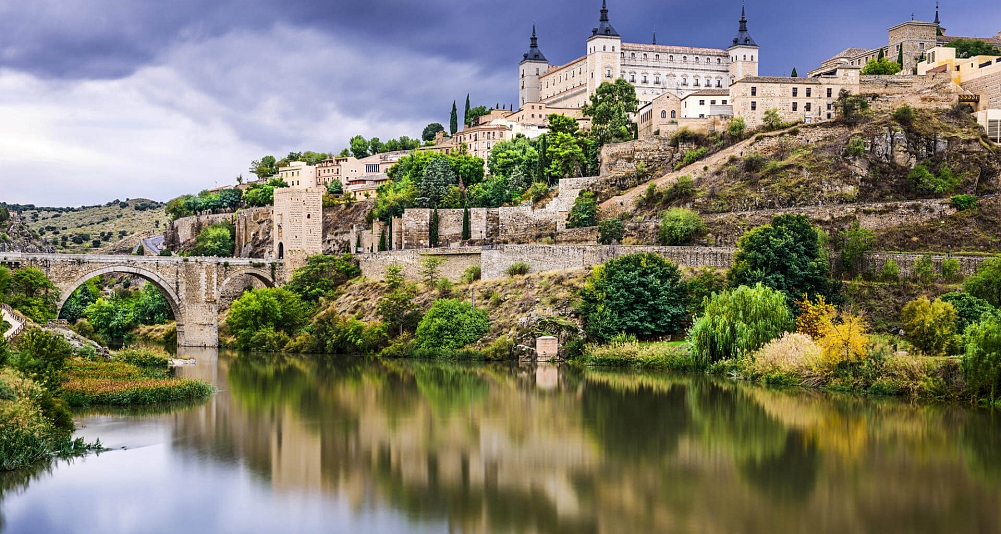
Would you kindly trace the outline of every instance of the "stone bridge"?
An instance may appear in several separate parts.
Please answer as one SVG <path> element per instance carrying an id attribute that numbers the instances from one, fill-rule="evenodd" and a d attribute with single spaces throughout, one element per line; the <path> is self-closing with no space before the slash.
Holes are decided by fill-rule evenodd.
<path id="1" fill-rule="evenodd" d="M 105 274 L 128 274 L 140 277 L 151 283 L 161 291 L 170 305 L 177 323 L 177 344 L 184 347 L 213 347 L 218 345 L 218 315 L 220 298 L 227 289 L 237 288 L 236 284 L 245 284 L 248 276 L 270 287 L 284 284 L 286 274 L 282 261 L 197 257 L 165 257 L 0 253 L 0 264 L 15 268 L 31 266 L 41 269 L 61 292 L 58 306 L 60 310 L 71 294 L 89 279 Z"/>

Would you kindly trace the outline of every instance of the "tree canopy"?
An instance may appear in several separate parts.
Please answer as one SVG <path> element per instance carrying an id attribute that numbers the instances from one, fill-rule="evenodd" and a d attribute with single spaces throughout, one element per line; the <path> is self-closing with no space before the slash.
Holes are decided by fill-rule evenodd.
<path id="1" fill-rule="evenodd" d="M 583 114 L 591 119 L 591 130 L 590 134 L 595 140 L 599 147 L 611 142 L 629 141 L 633 139 L 633 124 L 629 114 L 637 112 L 638 102 L 634 86 L 623 78 L 617 78 L 614 83 L 604 82 L 599 86 L 590 100 L 582 109 Z"/>
<path id="2" fill-rule="evenodd" d="M 982 55 L 991 56 L 997 56 L 1001 55 L 1001 50 L 996 46 L 983 41 L 970 39 L 956 39 L 945 45 L 956 49 L 956 58 L 969 58 Z"/>
<path id="3" fill-rule="evenodd" d="M 445 129 L 443 125 L 439 123 L 429 123 L 424 129 L 422 133 L 422 140 L 426 142 L 434 141 L 438 132 L 443 132 Z"/>
<path id="4" fill-rule="evenodd" d="M 892 75 L 901 72 L 902 68 L 900 64 L 896 62 L 890 61 L 885 58 L 878 58 L 869 61 L 862 69 L 861 74 L 866 75 Z"/>

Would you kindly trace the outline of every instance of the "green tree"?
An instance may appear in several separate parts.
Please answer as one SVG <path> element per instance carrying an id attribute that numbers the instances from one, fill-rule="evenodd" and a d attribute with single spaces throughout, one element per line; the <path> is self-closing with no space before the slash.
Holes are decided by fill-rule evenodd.
<path id="1" fill-rule="evenodd" d="M 378 245 L 378 252 L 388 251 L 387 245 L 387 241 L 386 230 L 384 226 L 381 230 Z"/>
<path id="2" fill-rule="evenodd" d="M 437 286 L 440 279 L 441 266 L 448 260 L 440 256 L 428 255 L 424 255 L 419 262 L 420 266 L 420 273 L 426 289 L 430 290 Z"/>
<path id="3" fill-rule="evenodd" d="M 986 261 L 980 266 L 975 274 L 967 278 L 964 282 L 964 291 L 985 301 L 995 308 L 1001 308 L 1001 258 L 995 258 Z"/>
<path id="4" fill-rule="evenodd" d="M 60 292 L 41 270 L 36 267 L 23 267 L 12 272 L 5 300 L 13 308 L 17 310 L 36 323 L 44 324 L 48 321 L 57 317 L 57 303 L 59 302 Z"/>
<path id="5" fill-rule="evenodd" d="M 902 44 L 901 44 L 899 45 L 898 46 L 898 54 L 897 63 L 901 68 L 902 71 L 904 61 L 903 57 Z"/>
<path id="6" fill-rule="evenodd" d="M 352 155 L 357 159 L 363 159 L 369 155 L 369 143 L 363 136 L 357 135 L 350 139 L 349 145 Z"/>
<path id="7" fill-rule="evenodd" d="M 947 165 L 941 164 L 938 175 L 933 175 L 925 165 L 919 164 L 914 167 L 908 174 L 908 182 L 917 193 L 938 195 L 951 193 L 959 184 L 960 180 L 956 177 L 952 171 Z"/>
<path id="8" fill-rule="evenodd" d="M 956 330 L 958 315 L 956 308 L 950 303 L 939 299 L 931 301 L 924 295 L 907 303 L 902 310 L 901 315 L 905 337 L 908 341 L 924 354 L 935 356 L 943 355 L 958 345 Z"/>
<path id="9" fill-rule="evenodd" d="M 939 298 L 943 301 L 951 304 L 956 308 L 957 312 L 956 332 L 960 334 L 964 332 L 967 326 L 980 321 L 982 317 L 986 314 L 994 312 L 997 309 L 986 301 L 964 292 L 952 292 L 944 294 Z"/>
<path id="10" fill-rule="evenodd" d="M 330 296 L 348 281 L 361 275 L 361 271 L 355 258 L 349 254 L 337 256 L 320 254 L 309 257 L 305 265 L 295 270 L 285 288 L 299 296 L 306 303 L 318 303 L 321 298 Z"/>
<path id="11" fill-rule="evenodd" d="M 133 295 L 129 304 L 132 308 L 133 321 L 138 325 L 156 325 L 165 323 L 174 318 L 173 312 L 166 298 L 158 288 L 151 283 L 147 282 L 142 288 Z"/>
<path id="12" fill-rule="evenodd" d="M 599 147 L 612 142 L 627 141 L 633 139 L 631 114 L 636 113 L 638 106 L 635 87 L 623 78 L 617 78 L 614 83 L 604 82 L 599 85 L 594 94 L 581 110 L 583 115 L 591 119 L 591 136 L 597 143 Z"/>
<path id="13" fill-rule="evenodd" d="M 768 130 L 775 130 L 780 128 L 783 123 L 782 118 L 778 110 L 779 109 L 770 109 L 765 112 L 762 120 L 765 126 Z"/>
<path id="14" fill-rule="evenodd" d="M 504 176 L 510 178 L 520 170 L 520 176 L 529 183 L 511 183 L 514 188 L 525 187 L 536 177 L 539 159 L 539 152 L 534 142 L 519 133 L 514 139 L 497 142 L 492 148 L 487 161 L 487 166 L 492 176 Z"/>
<path id="15" fill-rule="evenodd" d="M 684 208 L 671 208 L 662 214 L 661 223 L 658 236 L 660 244 L 670 246 L 677 246 L 689 244 L 695 239 L 704 235 L 708 230 L 700 215 L 694 211 Z"/>
<path id="16" fill-rule="evenodd" d="M 889 61 L 884 58 L 876 58 L 878 59 L 870 60 L 863 68 L 860 74 L 867 75 L 891 75 L 899 73 L 902 69 L 901 64 Z"/>
<path id="17" fill-rule="evenodd" d="M 466 126 L 471 126 L 481 117 L 489 114 L 490 111 L 484 106 L 478 106 L 468 110 L 466 114 Z"/>
<path id="18" fill-rule="evenodd" d="M 439 123 L 429 123 L 424 129 L 422 133 L 422 140 L 426 142 L 434 141 L 438 132 L 444 132 L 444 126 Z"/>
<path id="19" fill-rule="evenodd" d="M 86 308 L 84 314 L 87 320 L 104 340 L 111 341 L 123 341 L 128 333 L 136 326 L 133 308 L 127 300 L 114 295 L 110 297 L 100 297 Z"/>
<path id="20" fill-rule="evenodd" d="M 209 226 L 202 230 L 196 238 L 195 244 L 190 251 L 193 256 L 232 257 L 235 249 L 235 227 L 228 222 L 220 222 Z"/>
<path id="21" fill-rule="evenodd" d="M 267 182 L 262 184 L 253 184 L 243 193 L 243 200 L 247 206 L 254 207 L 273 205 L 273 193 L 275 189 L 289 187 L 288 184 L 279 178 L 273 178 Z"/>
<path id="22" fill-rule="evenodd" d="M 440 157 L 432 159 L 425 169 L 423 177 L 418 186 L 415 200 L 418 206 L 425 208 L 436 208 L 446 194 L 449 186 L 456 183 L 456 177 L 446 158 Z"/>
<path id="23" fill-rule="evenodd" d="M 468 128 L 471 124 L 470 109 L 470 96 L 468 92 L 467 95 L 464 110 L 463 121 L 464 125 Z"/>
<path id="24" fill-rule="evenodd" d="M 450 133 L 453 137 L 458 131 L 458 120 L 456 102 L 453 100 L 453 104 L 450 117 Z"/>
<path id="25" fill-rule="evenodd" d="M 344 191 L 343 189 L 343 185 L 340 180 L 333 180 L 328 184 L 327 189 L 327 194 L 338 196 L 343 195 Z"/>
<path id="26" fill-rule="evenodd" d="M 447 351 L 461 348 L 478 340 L 489 331 L 490 321 L 486 312 L 481 309 L 475 309 L 468 302 L 451 299 L 442 299 L 434 302 L 431 307 L 418 324 L 415 336 L 416 346 L 421 349 L 431 351 Z"/>
<path id="27" fill-rule="evenodd" d="M 738 139 L 742 139 L 746 130 L 746 123 L 743 117 L 734 117 L 730 122 L 727 129 L 728 134 L 732 137 Z"/>
<path id="28" fill-rule="evenodd" d="M 778 215 L 768 224 L 748 231 L 737 242 L 738 249 L 734 257 L 734 264 L 729 276 L 731 286 L 762 284 L 783 292 L 790 307 L 805 294 L 811 301 L 822 295 L 831 303 L 840 301 L 836 285 L 832 282 L 830 265 L 823 241 L 823 235 L 817 228 L 813 227 L 804 215 Z"/>
<path id="29" fill-rule="evenodd" d="M 797 78 L 798 76 L 797 69 L 794 67 L 792 70 L 791 77 L 793 78 Z"/>
<path id="30" fill-rule="evenodd" d="M 609 245 L 622 242 L 624 234 L 624 226 L 621 220 L 616 218 L 601 220 L 598 225 L 598 231 L 599 235 L 598 240 L 599 244 Z"/>
<path id="31" fill-rule="evenodd" d="M 875 241 L 875 235 L 871 230 L 865 229 L 860 227 L 859 223 L 856 219 L 849 229 L 841 232 L 842 243 L 841 250 L 841 267 L 844 272 L 856 274 L 859 270 L 866 253 L 870 251 Z"/>
<path id="32" fill-rule="evenodd" d="M 401 274 L 402 269 L 399 265 L 393 264 L 386 268 L 385 281 L 390 290 L 381 297 L 376 307 L 376 312 L 388 329 L 395 332 L 402 336 L 405 332 L 414 332 L 421 318 L 419 305 L 415 301 L 417 294 L 417 285 L 407 282 Z"/>
<path id="33" fill-rule="evenodd" d="M 970 58 L 978 56 L 997 56 L 1001 55 L 1001 50 L 996 46 L 980 40 L 960 39 L 956 39 L 950 42 L 945 46 L 951 47 L 956 49 L 956 58 Z"/>
<path id="34" fill-rule="evenodd" d="M 768 342 L 794 330 L 795 321 L 783 293 L 757 283 L 754 287 L 742 286 L 715 294 L 706 301 L 704 313 L 694 324 L 688 335 L 693 355 L 700 365 L 706 366 L 722 360 L 735 358 L 754 353 Z"/>
<path id="35" fill-rule="evenodd" d="M 547 156 L 551 163 L 548 171 L 551 176 L 561 178 L 582 177 L 585 166 L 585 155 L 578 140 L 572 135 L 565 133 L 550 133 L 548 137 Z"/>
<path id="36" fill-rule="evenodd" d="M 961 367 L 968 391 L 975 395 L 988 399 L 993 403 L 1001 392 L 1001 315 L 994 312 L 983 317 L 980 321 L 969 326 L 966 331 L 965 341 L 966 353 L 961 363 Z"/>
<path id="37" fill-rule="evenodd" d="M 471 237 L 470 212 L 467 204 L 463 209 L 463 214 L 461 236 L 461 240 L 469 240 Z"/>
<path id="38" fill-rule="evenodd" d="M 260 179 L 270 178 L 278 172 L 276 160 L 274 156 L 268 155 L 259 160 L 255 160 L 251 163 L 249 171 Z"/>
<path id="39" fill-rule="evenodd" d="M 17 355 L 12 359 L 13 367 L 28 377 L 37 382 L 50 391 L 55 391 L 59 389 L 66 360 L 72 356 L 73 350 L 72 346 L 60 334 L 54 334 L 35 328 L 29 328 L 19 338 L 17 348 Z"/>
<path id="40" fill-rule="evenodd" d="M 260 332 L 271 332 L 284 334 L 287 339 L 308 323 L 309 308 L 296 293 L 284 288 L 254 288 L 243 293 L 232 305 L 226 320 L 226 324 L 237 340 L 240 350 L 255 350 L 254 336 Z"/>
<path id="41" fill-rule="evenodd" d="M 70 323 L 74 323 L 80 318 L 84 316 L 85 309 L 91 304 L 97 300 L 99 293 L 94 279 L 89 280 L 72 293 L 60 311 L 59 318 L 67 320 Z M 1 278 L 3 273 L 0 273 Z"/>
<path id="42" fill-rule="evenodd" d="M 429 227 L 429 246 L 433 248 L 438 246 L 439 242 L 439 219 L 438 210 L 435 208 L 432 212 Z"/>
<path id="43" fill-rule="evenodd" d="M 638 253 L 615 258 L 595 268 L 587 280 L 581 294 L 579 309 L 586 331 L 590 337 L 603 341 L 610 339 L 621 332 L 646 337 L 675 333 L 682 329 L 685 316 L 686 289 L 676 265 L 658 255 L 650 253 Z"/>
<path id="44" fill-rule="evenodd" d="M 838 113 L 838 120 L 847 124 L 856 124 L 862 117 L 863 112 L 869 109 L 869 101 L 864 95 L 854 95 L 844 88 L 839 93 L 837 101 L 835 105 Z"/>
<path id="45" fill-rule="evenodd" d="M 597 225 L 598 211 L 598 206 L 595 193 L 588 191 L 582 191 L 575 200 L 573 205 L 568 215 L 567 224 L 567 228 L 576 228 L 591 227 Z"/>

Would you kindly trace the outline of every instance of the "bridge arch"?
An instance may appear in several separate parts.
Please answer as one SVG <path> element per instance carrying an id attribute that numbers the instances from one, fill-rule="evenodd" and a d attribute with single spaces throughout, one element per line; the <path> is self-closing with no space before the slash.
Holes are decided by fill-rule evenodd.
<path id="1" fill-rule="evenodd" d="M 263 283 L 266 287 L 271 288 L 275 287 L 275 283 L 272 279 L 269 273 L 255 269 L 242 269 L 227 275 L 216 291 L 216 300 L 219 301 L 225 293 L 224 291 L 228 284 L 240 277 L 249 276 Z"/>
<path id="2" fill-rule="evenodd" d="M 90 271 L 75 278 L 73 282 L 65 287 L 60 288 L 61 292 L 56 315 L 61 314 L 63 306 L 72 294 L 89 280 L 105 274 L 130 274 L 139 276 L 159 289 L 166 299 L 173 313 L 177 327 L 179 345 L 183 338 L 184 318 L 182 300 L 167 281 L 154 272 L 130 266 L 121 265 L 119 266 L 110 266 Z"/>

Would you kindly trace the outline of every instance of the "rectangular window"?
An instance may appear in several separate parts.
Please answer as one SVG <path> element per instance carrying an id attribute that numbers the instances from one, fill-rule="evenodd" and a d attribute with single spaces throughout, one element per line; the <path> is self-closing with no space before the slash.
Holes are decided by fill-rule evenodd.
<path id="1" fill-rule="evenodd" d="M 710 103 L 710 105 L 716 105 L 716 100 L 711 100 Z"/>
<path id="2" fill-rule="evenodd" d="M 833 104 L 831 103 L 827 103 L 827 110 L 830 111 L 833 109 Z"/>
<path id="3" fill-rule="evenodd" d="M 798 107 L 798 103 L 794 102 L 792 104 L 792 111 L 797 111 Z"/>
<path id="4" fill-rule="evenodd" d="M 756 110 L 756 102 L 752 101 L 751 104 L 751 109 L 752 111 Z"/>
<path id="5" fill-rule="evenodd" d="M 756 87 L 751 87 L 751 96 L 757 96 Z"/>
<path id="6" fill-rule="evenodd" d="M 806 92 L 805 94 L 807 98 L 811 97 L 812 93 L 812 89 L 810 88 L 806 88 Z"/>
<path id="7" fill-rule="evenodd" d="M 805 103 L 804 106 L 804 110 L 808 112 L 811 111 L 811 103 Z"/>
<path id="8" fill-rule="evenodd" d="M 832 118 L 832 114 L 831 113 L 827 113 L 827 119 L 831 119 Z"/>
<path id="9" fill-rule="evenodd" d="M 722 105 L 727 105 L 727 100 L 722 100 Z"/>
<path id="10" fill-rule="evenodd" d="M 380 169 L 379 168 L 379 164 L 366 164 L 366 173 L 379 173 Z"/>
<path id="11" fill-rule="evenodd" d="M 827 88 L 827 98 L 832 98 L 832 93 L 833 89 L 831 88 Z"/>
<path id="12" fill-rule="evenodd" d="M 794 87 L 792 89 L 792 95 L 793 97 L 797 97 L 798 95 L 798 88 Z"/>
<path id="13" fill-rule="evenodd" d="M 699 104 L 700 106 L 704 106 L 705 104 L 705 100 L 699 100 Z"/>

